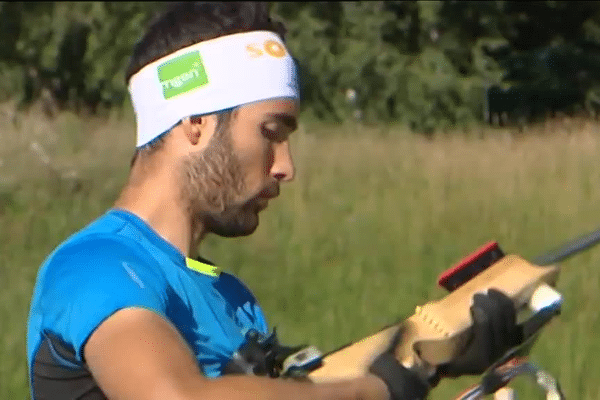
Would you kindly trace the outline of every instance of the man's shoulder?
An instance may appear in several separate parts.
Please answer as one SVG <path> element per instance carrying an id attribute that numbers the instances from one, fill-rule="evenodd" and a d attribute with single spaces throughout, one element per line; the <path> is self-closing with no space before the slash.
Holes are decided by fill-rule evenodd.
<path id="1" fill-rule="evenodd" d="M 93 244 L 93 242 L 98 242 L 106 244 L 105 242 L 111 242 L 118 246 L 125 244 L 135 247 L 135 241 L 129 240 L 127 235 L 122 234 L 129 222 L 123 219 L 112 210 L 109 210 L 83 228 L 69 237 L 58 246 L 56 251 L 75 246 L 79 246 L 87 244 Z"/>
<path id="2" fill-rule="evenodd" d="M 59 244 L 44 262 L 39 274 L 44 276 L 58 274 L 62 275 L 71 271 L 80 275 L 93 272 L 97 267 L 105 270 L 111 266 L 125 262 L 150 266 L 156 263 L 154 258 L 134 237 L 120 233 L 128 223 L 107 213 L 97 219 Z"/>
<path id="3" fill-rule="evenodd" d="M 168 283 L 151 253 L 132 236 L 119 234 L 126 224 L 121 227 L 111 219 L 105 220 L 103 216 L 98 219 L 60 244 L 44 262 L 38 274 L 33 294 L 28 325 L 29 338 L 28 347 L 30 361 L 41 339 L 41 332 L 47 331 L 55 333 L 61 340 L 73 347 L 81 362 L 83 345 L 93 330 L 108 317 L 118 310 L 129 307 L 141 307 L 163 314 L 166 308 L 165 291 Z"/>
<path id="4" fill-rule="evenodd" d="M 152 259 L 140 244 L 133 239 L 109 233 L 101 233 L 96 233 L 79 236 L 75 239 L 71 239 L 64 242 L 55 249 L 48 261 L 51 263 L 67 258 L 78 263 L 84 260 L 92 260 L 96 261 L 100 260 L 121 259 L 124 257 L 136 259 L 140 261 L 147 262 Z"/>
<path id="5" fill-rule="evenodd" d="M 91 258 L 95 258 L 99 256 L 113 257 L 118 256 L 124 253 L 136 254 L 141 257 L 144 257 L 144 252 L 139 243 L 132 238 L 120 233 L 126 223 L 122 221 L 117 221 L 109 216 L 104 215 L 91 223 L 62 242 L 54 251 L 51 256 L 53 258 L 64 256 L 75 253 L 78 257 Z"/>
<path id="6" fill-rule="evenodd" d="M 93 281 L 101 276 L 110 276 L 123 269 L 129 273 L 132 269 L 139 270 L 142 266 L 147 274 L 156 275 L 153 271 L 154 259 L 146 254 L 133 240 L 106 233 L 95 233 L 80 237 L 76 240 L 66 241 L 57 248 L 45 262 L 40 271 L 39 278 L 43 285 L 59 281 L 69 281 L 80 282 Z"/>

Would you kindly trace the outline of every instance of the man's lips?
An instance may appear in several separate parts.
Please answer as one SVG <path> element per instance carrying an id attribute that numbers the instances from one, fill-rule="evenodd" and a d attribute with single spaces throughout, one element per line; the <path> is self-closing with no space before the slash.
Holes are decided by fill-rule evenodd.
<path id="1" fill-rule="evenodd" d="M 279 193 L 279 185 L 274 184 L 269 186 L 259 193 L 257 197 L 256 202 L 259 211 L 265 209 L 268 204 L 268 200 L 278 197 Z"/>
<path id="2" fill-rule="evenodd" d="M 269 199 L 277 197 L 279 194 L 279 185 L 277 184 L 273 184 L 268 186 L 259 193 L 257 197 L 260 198 Z"/>

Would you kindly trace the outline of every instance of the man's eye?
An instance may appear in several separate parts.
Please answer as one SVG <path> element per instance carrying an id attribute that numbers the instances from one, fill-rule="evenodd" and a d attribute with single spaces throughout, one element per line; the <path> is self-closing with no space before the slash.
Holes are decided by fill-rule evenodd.
<path id="1" fill-rule="evenodd" d="M 264 130 L 269 132 L 273 132 L 273 133 L 277 132 L 278 128 L 278 124 L 275 122 L 264 123 L 263 126 Z"/>
<path id="2" fill-rule="evenodd" d="M 272 140 L 279 141 L 279 140 L 283 140 L 284 135 L 280 131 L 279 127 L 277 123 L 267 123 L 262 125 L 262 133 L 267 137 Z"/>

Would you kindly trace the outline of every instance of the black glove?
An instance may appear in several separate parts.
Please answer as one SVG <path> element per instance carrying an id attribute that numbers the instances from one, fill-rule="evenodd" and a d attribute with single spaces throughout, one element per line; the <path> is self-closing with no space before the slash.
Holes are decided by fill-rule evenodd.
<path id="1" fill-rule="evenodd" d="M 391 395 L 391 400 L 420 400 L 425 399 L 430 389 L 429 385 L 420 378 L 416 372 L 406 368 L 398 362 L 394 355 L 394 351 L 401 337 L 401 329 L 395 336 L 389 349 L 380 355 L 369 368 L 369 372 L 377 376 L 385 382 Z"/>
<path id="2" fill-rule="evenodd" d="M 478 375 L 484 372 L 497 361 L 510 349 L 523 342 L 523 333 L 521 327 L 516 324 L 516 311 L 511 299 L 498 290 L 490 289 L 486 295 L 478 293 L 473 296 L 473 304 L 470 309 L 473 321 L 472 334 L 465 351 L 455 359 L 448 363 L 439 366 L 437 373 L 439 377 L 457 377 L 463 375 Z"/>

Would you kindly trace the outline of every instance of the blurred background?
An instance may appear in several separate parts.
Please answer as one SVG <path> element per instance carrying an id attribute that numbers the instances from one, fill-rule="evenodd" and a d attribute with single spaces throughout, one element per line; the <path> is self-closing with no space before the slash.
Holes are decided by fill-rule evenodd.
<path id="1" fill-rule="evenodd" d="M 600 104 L 600 5 L 596 2 L 459 2 L 356 2 L 272 3 L 273 15 L 287 22 L 289 47 L 300 63 L 304 107 L 320 119 L 342 120 L 350 116 L 370 122 L 392 121 L 401 122 L 417 131 L 424 132 L 482 122 L 496 124 L 523 124 L 562 112 L 595 115 Z M 124 70 L 131 48 L 142 33 L 145 25 L 167 3 L 155 2 L 3 2 L 0 14 L 1 99 L 18 97 L 21 110 L 40 97 L 48 101 L 48 112 L 67 109 L 95 114 L 102 108 L 121 107 L 128 102 L 124 77 Z"/>
<path id="2" fill-rule="evenodd" d="M 241 277 L 256 294 L 285 343 L 313 343 L 325 352 L 367 335 L 396 319 L 411 315 L 416 305 L 442 297 L 443 291 L 435 286 L 437 275 L 488 240 L 498 240 L 503 250 L 529 258 L 600 225 L 600 124 L 600 2 L 547 1 L 531 2 L 390 1 L 386 2 L 271 2 L 272 15 L 286 23 L 288 47 L 299 63 L 302 104 L 300 127 L 291 139 L 298 177 L 262 215 L 259 229 L 248 238 L 226 240 L 209 237 L 202 246 L 203 255 Z M 128 57 L 148 21 L 165 7 L 166 2 L 0 2 L 0 399 L 28 399 L 25 347 L 25 322 L 38 267 L 55 246 L 110 208 L 126 178 L 135 142 L 135 123 L 123 75 Z M 600 247 L 565 262 L 557 288 L 566 296 L 562 316 L 543 332 L 531 358 L 559 379 L 568 399 L 600 399 L 600 341 L 593 333 L 599 331 Z M 442 382 L 430 398 L 451 399 L 477 380 L 466 378 Z M 521 399 L 543 399 L 542 393 L 527 381 L 514 382 Z"/>

